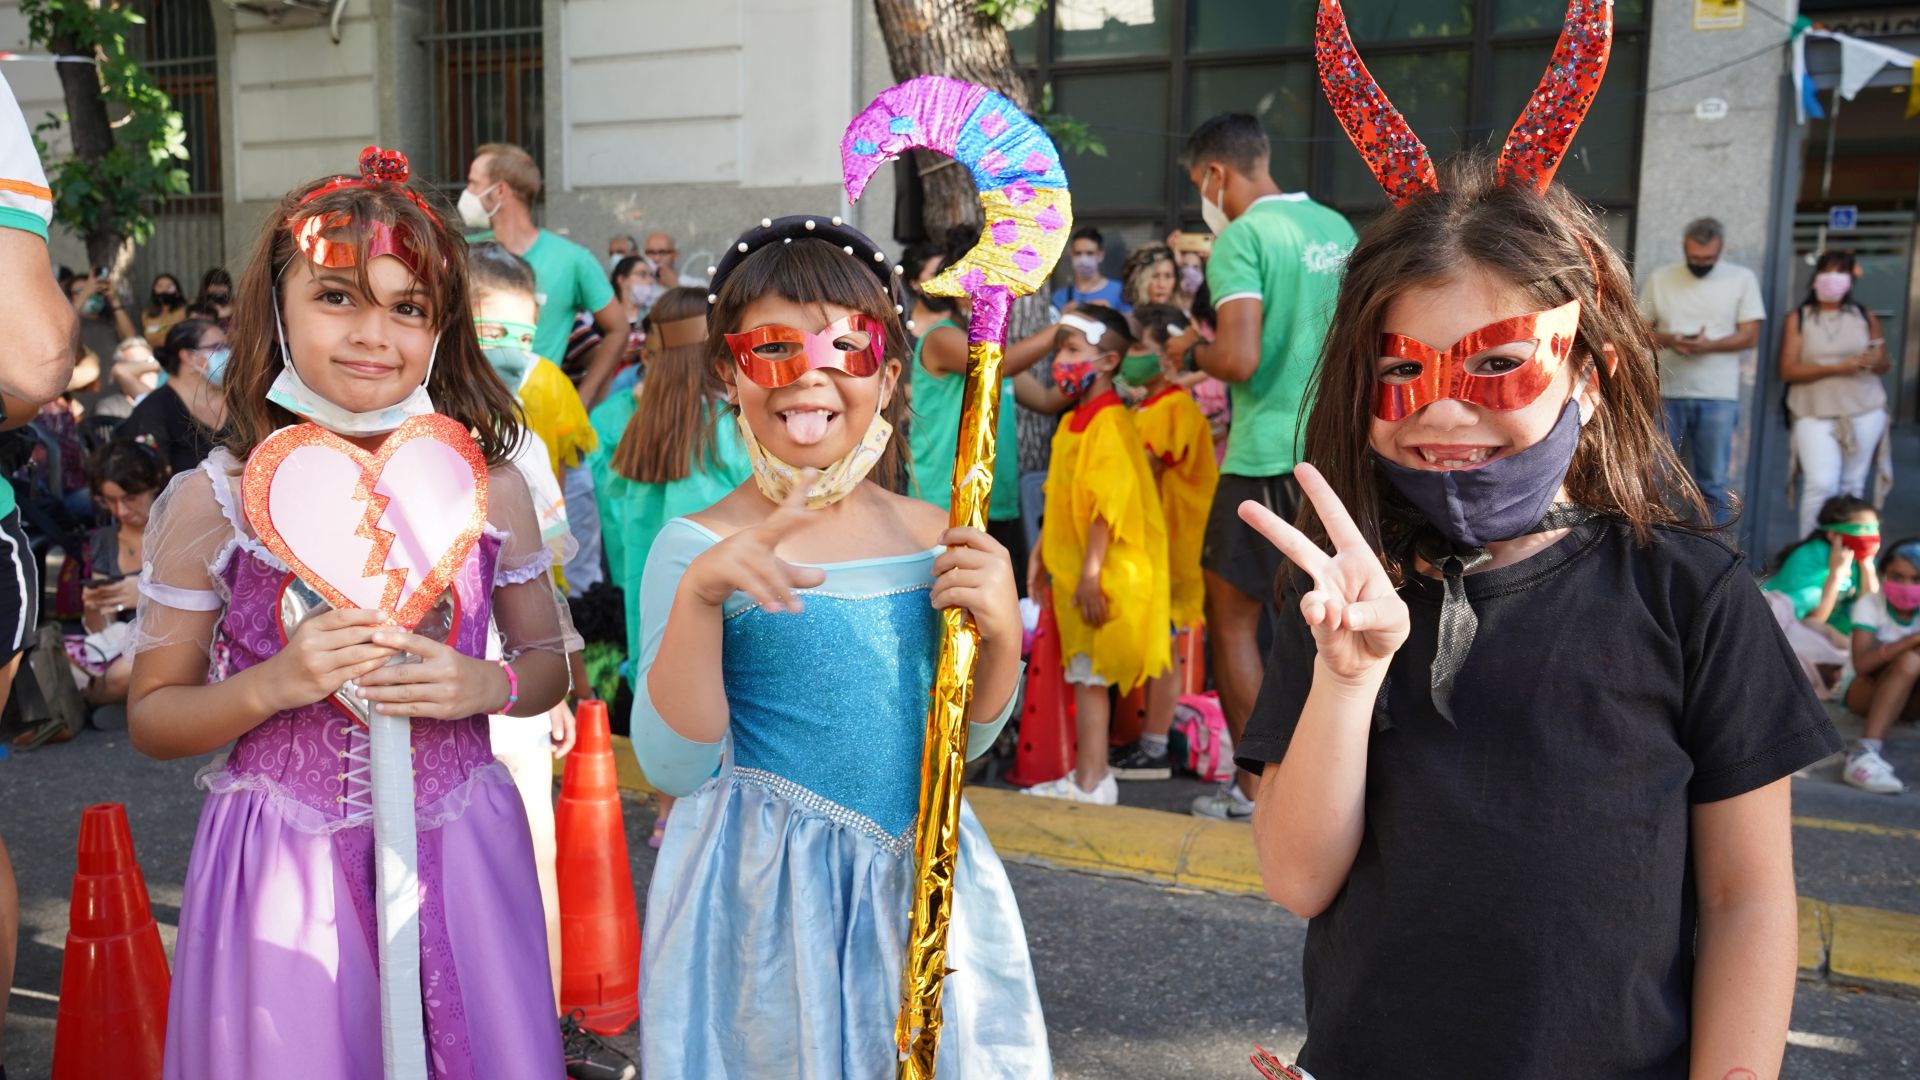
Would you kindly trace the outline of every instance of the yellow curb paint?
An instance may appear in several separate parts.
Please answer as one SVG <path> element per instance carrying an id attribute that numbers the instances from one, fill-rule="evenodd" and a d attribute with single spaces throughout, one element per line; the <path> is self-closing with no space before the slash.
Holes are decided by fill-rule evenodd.
<path id="1" fill-rule="evenodd" d="M 1864 834 L 1897 839 L 1920 840 L 1920 829 L 1911 829 L 1840 820 L 1805 817 L 1793 817 L 1792 824 L 1797 827 Z"/>
<path id="2" fill-rule="evenodd" d="M 1920 988 L 1920 916 L 1905 913 L 1830 903 L 1828 907 L 1832 918 L 1832 942 L 1828 957 L 1828 971 L 1835 978 Z"/>
<path id="3" fill-rule="evenodd" d="M 1056 865 L 1109 872 L 1144 875 L 1177 882 L 1186 822 L 1160 811 L 1121 807 L 1104 807 L 1033 797 L 1002 789 L 974 788 L 966 796 L 1002 857 L 1043 859 Z"/>
<path id="4" fill-rule="evenodd" d="M 1014 791 L 975 787 L 966 795 L 1000 855 L 1008 859 L 1038 861 L 1055 866 L 1152 878 L 1173 885 L 1239 895 L 1264 896 L 1249 826 L 1132 807 L 1104 807 L 1029 797 Z M 1920 916 L 1801 898 L 1798 903 L 1798 964 L 1804 973 L 1920 989 Z M 636 795 L 652 794 L 626 737 L 612 737 L 620 788 Z M 1899 839 L 1920 839 L 1920 831 L 1825 819 L 1794 818 L 1795 826 L 1876 835 Z M 560 776 L 564 762 L 556 761 L 555 775 Z"/>
<path id="5" fill-rule="evenodd" d="M 1798 966 L 1802 972 L 1818 975 L 1826 965 L 1828 944 L 1831 939 L 1831 916 L 1827 905 L 1801 896 L 1798 900 Z"/>

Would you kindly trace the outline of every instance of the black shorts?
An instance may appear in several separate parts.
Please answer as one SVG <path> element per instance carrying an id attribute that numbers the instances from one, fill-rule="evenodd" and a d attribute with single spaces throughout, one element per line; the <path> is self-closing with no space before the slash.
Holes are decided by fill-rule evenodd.
<path id="1" fill-rule="evenodd" d="M 1261 477 L 1221 474 L 1207 522 L 1201 561 L 1203 568 L 1268 608 L 1274 607 L 1277 581 L 1288 560 L 1270 541 L 1240 519 L 1236 509 L 1244 501 L 1257 501 L 1291 524 L 1297 517 L 1302 501 L 1301 489 L 1290 473 Z"/>
<path id="2" fill-rule="evenodd" d="M 37 560 L 22 529 L 19 514 L 16 508 L 0 518 L 0 666 L 27 649 L 34 641 L 39 615 L 40 590 Z"/>

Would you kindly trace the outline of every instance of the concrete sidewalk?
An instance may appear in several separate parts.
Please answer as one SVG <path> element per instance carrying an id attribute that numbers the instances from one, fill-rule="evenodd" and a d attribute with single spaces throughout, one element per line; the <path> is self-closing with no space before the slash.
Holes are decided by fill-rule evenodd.
<path id="1" fill-rule="evenodd" d="M 1248 826 L 1135 807 L 1107 807 L 1031 798 L 1009 790 L 974 786 L 966 794 L 1002 859 L 1119 876 L 1230 895 L 1265 896 Z M 1803 978 L 1920 996 L 1920 913 L 1800 897 L 1800 967 Z M 1796 845 L 1805 848 L 1827 833 L 1864 833 L 1899 845 L 1920 866 L 1920 831 L 1823 817 L 1795 817 Z M 651 793 L 625 738 L 614 737 L 621 788 L 639 794 Z"/>

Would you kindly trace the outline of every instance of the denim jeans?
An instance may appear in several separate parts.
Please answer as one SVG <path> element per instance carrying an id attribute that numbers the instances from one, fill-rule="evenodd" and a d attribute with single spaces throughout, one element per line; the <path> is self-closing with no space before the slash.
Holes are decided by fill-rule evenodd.
<path id="1" fill-rule="evenodd" d="M 1668 437 L 1682 465 L 1688 470 L 1701 490 L 1716 524 L 1724 524 L 1730 516 L 1727 488 L 1732 438 L 1739 414 L 1739 402 L 1730 400 L 1663 398 Z"/>

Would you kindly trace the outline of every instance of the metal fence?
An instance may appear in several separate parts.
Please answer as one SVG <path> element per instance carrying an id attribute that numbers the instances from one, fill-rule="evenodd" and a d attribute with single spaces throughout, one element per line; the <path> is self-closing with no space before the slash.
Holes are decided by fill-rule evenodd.
<path id="1" fill-rule="evenodd" d="M 146 17 L 145 64 L 158 86 L 170 96 L 174 108 L 182 114 L 189 157 L 184 165 L 189 179 L 189 195 L 166 200 L 157 210 L 155 235 L 137 250 L 127 279 L 137 301 L 143 305 L 154 276 L 161 273 L 175 274 L 188 296 L 194 295 L 203 272 L 224 262 L 223 202 L 221 192 L 220 124 L 214 27 L 209 4 L 176 0 L 141 0 L 139 8 Z"/>
<path id="2" fill-rule="evenodd" d="M 542 0 L 436 0 L 431 31 L 421 37 L 433 75 L 433 129 L 432 180 L 450 190 L 464 185 L 467 170 L 477 147 L 488 142 L 509 142 L 527 149 L 536 162 L 544 162 L 544 80 Z"/>

